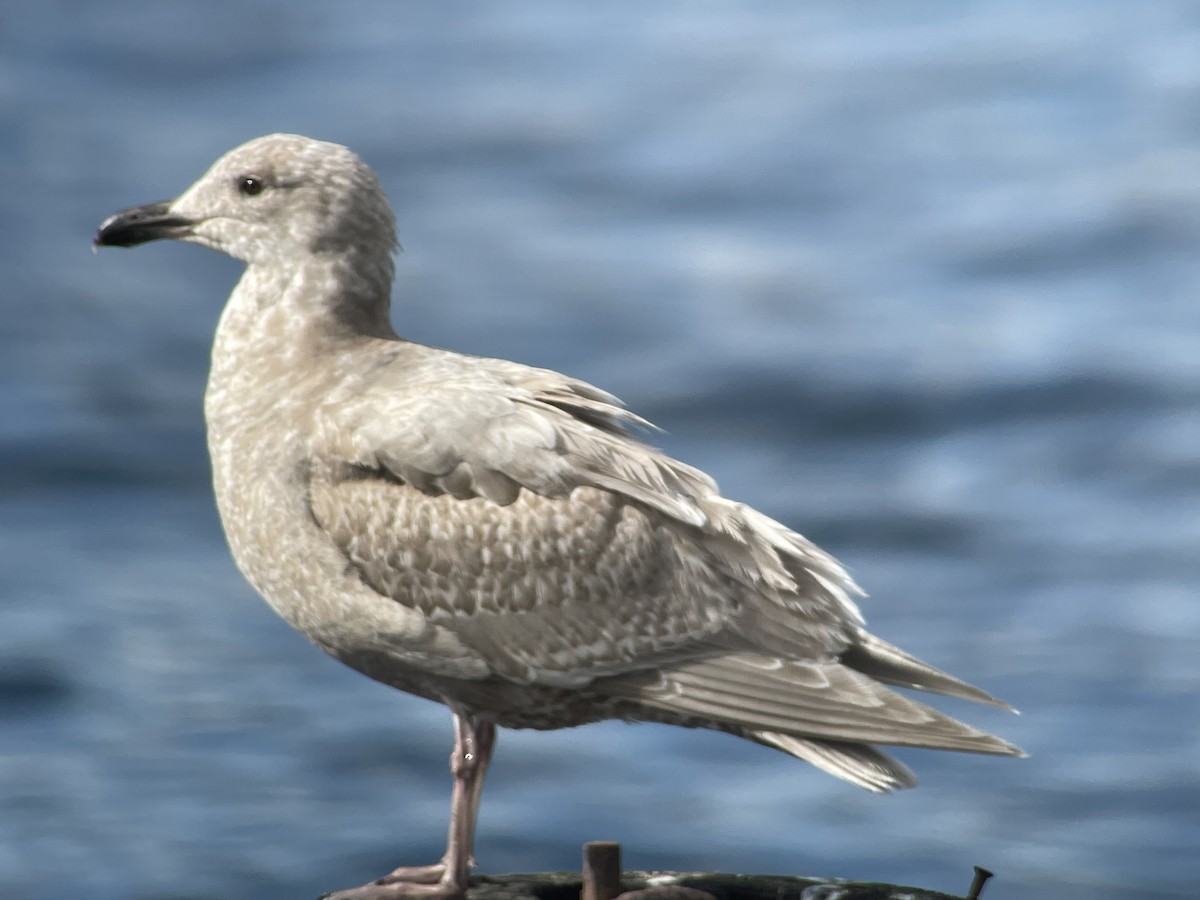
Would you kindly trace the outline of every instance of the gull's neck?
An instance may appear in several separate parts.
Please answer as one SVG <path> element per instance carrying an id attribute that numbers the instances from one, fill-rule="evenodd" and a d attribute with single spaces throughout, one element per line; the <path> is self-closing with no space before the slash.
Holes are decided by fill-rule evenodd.
<path id="1" fill-rule="evenodd" d="M 321 369 L 321 360 L 335 356 L 349 344 L 397 337 L 389 322 L 389 298 L 393 267 L 390 255 L 354 253 L 313 254 L 288 265 L 249 264 L 225 305 L 215 335 L 206 404 L 210 425 L 260 406 L 264 415 L 284 397 L 293 395 Z"/>
<path id="2" fill-rule="evenodd" d="M 250 263 L 228 301 L 219 330 L 233 330 L 254 335 L 256 341 L 270 345 L 278 342 L 310 344 L 356 337 L 393 338 L 395 334 L 389 320 L 390 294 L 394 265 L 390 254 L 360 252 L 311 254 L 300 260 L 284 264 Z"/>

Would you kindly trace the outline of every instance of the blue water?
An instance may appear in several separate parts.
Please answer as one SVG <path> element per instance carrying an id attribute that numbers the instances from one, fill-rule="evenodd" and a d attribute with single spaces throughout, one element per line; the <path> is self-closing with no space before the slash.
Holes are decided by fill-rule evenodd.
<path id="1" fill-rule="evenodd" d="M 718 735 L 616 723 L 551 734 L 503 733 L 484 801 L 477 854 L 482 872 L 576 868 L 583 840 L 621 839 L 629 866 L 827 875 L 905 882 L 962 893 L 976 862 L 998 872 L 988 898 L 1193 897 L 1200 860 L 1200 114 L 1200 17 L 1190 2 L 662 2 L 235 2 L 42 2 L 0 13 L 0 506 L 0 894 L 24 900 L 294 900 L 440 854 L 448 799 L 446 711 L 377 686 L 324 658 L 273 616 L 233 570 L 210 499 L 200 406 L 210 335 L 238 265 L 190 246 L 90 253 L 92 230 L 113 209 L 179 193 L 221 152 L 254 135 L 285 129 L 350 144 L 375 166 L 398 209 L 403 245 L 394 319 L 412 339 L 559 368 L 608 387 L 667 430 L 663 445 L 838 554 L 872 593 L 864 607 L 875 631 L 1016 703 L 1025 715 L 942 704 L 1030 750 L 1027 761 L 902 751 L 924 779 L 920 790 L 876 798 L 769 751 Z"/>

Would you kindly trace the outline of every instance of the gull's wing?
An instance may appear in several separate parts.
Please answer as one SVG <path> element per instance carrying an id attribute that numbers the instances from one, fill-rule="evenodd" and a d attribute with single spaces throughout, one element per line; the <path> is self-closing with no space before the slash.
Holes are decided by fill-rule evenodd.
<path id="1" fill-rule="evenodd" d="M 711 478 L 638 440 L 628 429 L 645 424 L 604 391 L 554 372 L 394 343 L 369 374 L 335 392 L 317 414 L 316 429 L 324 462 L 308 490 L 313 514 L 374 591 L 419 610 L 485 656 L 496 674 L 522 681 L 569 684 L 735 649 L 770 649 L 786 655 L 830 658 L 848 645 L 861 620 L 849 594 L 857 589 L 834 559 L 781 525 L 745 506 L 721 498 Z"/>

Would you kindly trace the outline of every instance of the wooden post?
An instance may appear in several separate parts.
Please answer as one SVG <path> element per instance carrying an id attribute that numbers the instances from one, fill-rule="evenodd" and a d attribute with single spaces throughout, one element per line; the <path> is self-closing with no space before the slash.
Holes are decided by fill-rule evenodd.
<path id="1" fill-rule="evenodd" d="M 585 844 L 583 848 L 583 873 L 582 900 L 612 900 L 622 892 L 621 883 L 622 870 L 619 843 L 611 841 L 594 841 Z"/>

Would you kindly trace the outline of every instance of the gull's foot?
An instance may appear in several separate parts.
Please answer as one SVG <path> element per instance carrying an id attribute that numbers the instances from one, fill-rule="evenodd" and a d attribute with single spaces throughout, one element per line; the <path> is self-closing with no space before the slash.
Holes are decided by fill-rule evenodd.
<path id="1" fill-rule="evenodd" d="M 317 900 L 464 900 L 467 884 L 458 884 L 447 878 L 446 865 L 439 863 L 426 866 L 399 868 L 377 880 L 358 887 L 323 894 Z"/>
<path id="2" fill-rule="evenodd" d="M 376 881 L 380 884 L 389 884 L 395 882 L 406 882 L 422 884 L 435 884 L 444 878 L 446 871 L 446 866 L 443 861 L 432 865 L 399 867 Z"/>

